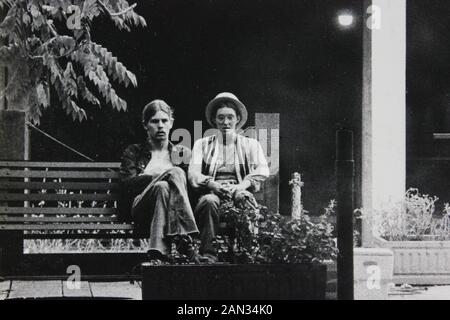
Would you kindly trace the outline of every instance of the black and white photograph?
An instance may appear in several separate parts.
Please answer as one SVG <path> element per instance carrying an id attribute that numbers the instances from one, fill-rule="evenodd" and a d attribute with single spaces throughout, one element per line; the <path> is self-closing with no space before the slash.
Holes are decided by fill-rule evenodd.
<path id="1" fill-rule="evenodd" d="M 0 0 L 0 300 L 122 300 L 177 301 L 167 313 L 174 317 L 269 316 L 278 313 L 276 300 L 450 300 L 450 32 L 450 2 L 442 0 L 13 0 Z"/>

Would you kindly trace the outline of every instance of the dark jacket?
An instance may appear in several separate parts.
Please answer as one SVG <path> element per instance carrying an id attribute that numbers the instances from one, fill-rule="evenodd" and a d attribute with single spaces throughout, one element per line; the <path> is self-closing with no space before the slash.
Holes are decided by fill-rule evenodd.
<path id="1" fill-rule="evenodd" d="M 145 175 L 139 176 L 144 170 L 151 159 L 151 145 L 147 142 L 139 144 L 133 144 L 128 146 L 123 153 L 121 160 L 120 175 L 120 199 L 118 204 L 119 212 L 119 220 L 126 222 L 131 222 L 131 206 L 134 198 L 142 192 L 148 185 L 152 181 L 152 177 Z M 187 173 L 188 166 L 190 161 L 191 153 L 189 149 L 181 145 L 174 145 L 169 141 L 169 149 L 171 160 L 174 165 L 182 168 Z"/>

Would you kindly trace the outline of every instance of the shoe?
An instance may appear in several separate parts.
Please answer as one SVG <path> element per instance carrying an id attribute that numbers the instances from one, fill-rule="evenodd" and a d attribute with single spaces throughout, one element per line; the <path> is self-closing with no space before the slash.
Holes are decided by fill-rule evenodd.
<path id="1" fill-rule="evenodd" d="M 186 257 L 186 262 L 198 264 L 203 263 L 207 261 L 203 256 L 198 253 L 193 244 L 192 238 L 191 237 L 187 235 L 188 236 L 183 236 L 176 238 L 176 247 L 178 252 L 182 255 Z"/>
<path id="2" fill-rule="evenodd" d="M 179 236 L 178 235 L 173 238 L 173 243 L 175 243 L 176 249 L 179 253 L 183 255 L 188 255 L 186 254 L 190 252 L 189 251 L 193 250 L 193 243 L 192 239 L 189 235 L 185 235 Z"/>
<path id="3" fill-rule="evenodd" d="M 205 263 L 210 264 L 214 264 L 218 262 L 218 257 L 216 255 L 209 253 L 205 253 L 201 256 L 206 260 Z"/>
<path id="4" fill-rule="evenodd" d="M 170 263 L 172 262 L 170 258 L 166 255 L 162 254 L 160 251 L 153 249 L 147 251 L 147 259 L 151 262 L 156 262 L 158 261 Z"/>
<path id="5" fill-rule="evenodd" d="M 190 255 L 186 255 L 188 263 L 192 263 L 199 264 L 208 263 L 208 259 L 196 252 L 192 252 Z"/>

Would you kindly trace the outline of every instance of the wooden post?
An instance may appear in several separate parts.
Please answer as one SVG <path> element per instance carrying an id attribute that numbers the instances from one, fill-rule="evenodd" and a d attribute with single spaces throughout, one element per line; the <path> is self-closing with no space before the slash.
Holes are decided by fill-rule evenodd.
<path id="1" fill-rule="evenodd" d="M 5 67 L 0 67 L 0 92 L 4 92 L 7 82 L 7 68 Z M 0 94 L 0 110 L 6 110 L 7 108 L 7 103 L 6 94 L 2 93 L 4 94 Z M 0 21 L 1 23 L 4 19 L 7 13 L 5 8 L 1 9 L 0 10 Z M 0 38 L 0 46 L 3 46 L 6 42 L 3 38 Z"/>
<path id="2" fill-rule="evenodd" d="M 298 219 L 302 215 L 303 209 L 302 203 L 301 200 L 301 188 L 304 184 L 301 180 L 301 176 L 298 172 L 294 172 L 291 177 L 292 178 L 289 183 L 292 187 L 292 193 L 291 214 L 291 218 L 294 219 Z"/>
<path id="3" fill-rule="evenodd" d="M 337 296 L 339 300 L 354 300 L 353 259 L 353 217 L 354 205 L 353 198 L 354 180 L 353 139 L 353 132 L 348 130 L 338 130 L 336 134 L 336 175 L 337 197 L 337 237 L 339 253 L 337 261 L 337 275 L 338 279 Z"/>
<path id="4" fill-rule="evenodd" d="M 0 160 L 24 160 L 27 154 L 26 150 L 27 146 L 25 124 L 25 112 L 8 110 L 4 111 L 0 110 Z M 23 232 L 19 231 L 1 231 L 0 234 L 0 270 L 1 274 L 8 273 L 18 262 L 23 252 Z M 0 190 L 0 192 L 5 192 L 4 190 Z"/>

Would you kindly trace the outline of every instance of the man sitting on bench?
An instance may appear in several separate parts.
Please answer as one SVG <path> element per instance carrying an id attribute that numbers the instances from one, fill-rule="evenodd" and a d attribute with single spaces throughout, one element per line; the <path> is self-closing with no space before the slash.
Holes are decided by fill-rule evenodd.
<path id="1" fill-rule="evenodd" d="M 232 199 L 235 205 L 255 207 L 257 204 L 251 192 L 259 191 L 260 183 L 269 176 L 269 168 L 262 147 L 257 140 L 245 137 L 237 133 L 247 120 L 247 110 L 234 94 L 224 92 L 216 96 L 206 107 L 206 119 L 211 126 L 217 129 L 216 134 L 197 140 L 194 145 L 188 172 L 189 181 L 194 188 L 203 193 L 195 209 L 195 215 L 200 231 L 201 244 L 200 253 L 211 261 L 217 261 L 217 253 L 213 243 L 219 227 L 219 221 L 218 210 L 221 202 L 227 199 Z"/>
<path id="2" fill-rule="evenodd" d="M 135 233 L 149 235 L 150 250 L 148 252 L 150 260 L 158 260 L 167 261 L 172 241 L 176 242 L 178 251 L 187 257 L 190 262 L 199 262 L 201 258 L 194 249 L 191 238 L 191 234 L 198 234 L 198 230 L 188 197 L 185 172 L 190 155 L 190 150 L 180 145 L 175 146 L 169 140 L 169 134 L 173 124 L 173 111 L 167 103 L 161 100 L 154 100 L 144 107 L 142 115 L 143 124 L 148 136 L 147 142 L 140 144 L 134 144 L 127 147 L 123 154 L 120 171 L 122 184 L 123 201 L 131 204 L 131 217 L 135 224 Z M 122 212 L 128 212 L 122 204 Z"/>

